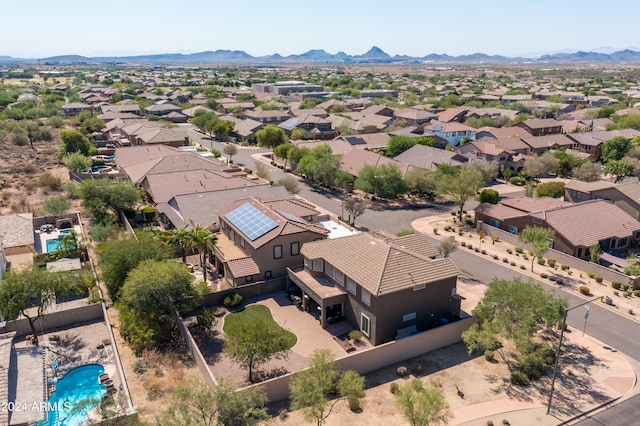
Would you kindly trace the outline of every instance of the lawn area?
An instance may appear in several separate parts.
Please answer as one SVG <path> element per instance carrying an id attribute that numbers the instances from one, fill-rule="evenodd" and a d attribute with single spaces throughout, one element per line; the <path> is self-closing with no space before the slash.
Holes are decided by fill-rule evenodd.
<path id="1" fill-rule="evenodd" d="M 266 327 L 268 327 L 277 332 L 282 334 L 283 338 L 286 343 L 286 347 L 281 350 L 287 350 L 293 347 L 297 341 L 296 335 L 278 325 L 273 318 L 268 307 L 261 305 L 250 305 L 240 312 L 232 313 L 225 316 L 223 328 L 224 332 L 229 335 L 236 333 L 244 328 L 246 323 L 254 320 L 259 321 Z"/>

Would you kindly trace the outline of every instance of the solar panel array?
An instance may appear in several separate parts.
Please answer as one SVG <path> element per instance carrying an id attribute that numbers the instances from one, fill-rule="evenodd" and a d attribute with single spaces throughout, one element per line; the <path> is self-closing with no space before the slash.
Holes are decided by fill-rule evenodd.
<path id="1" fill-rule="evenodd" d="M 279 225 L 266 215 L 249 203 L 246 203 L 225 215 L 225 218 L 229 221 L 248 238 L 253 241 L 277 227 Z"/>
<path id="2" fill-rule="evenodd" d="M 287 219 L 291 221 L 303 224 L 307 223 L 302 219 L 294 215 L 284 211 L 280 210 L 276 210 L 278 213 Z"/>

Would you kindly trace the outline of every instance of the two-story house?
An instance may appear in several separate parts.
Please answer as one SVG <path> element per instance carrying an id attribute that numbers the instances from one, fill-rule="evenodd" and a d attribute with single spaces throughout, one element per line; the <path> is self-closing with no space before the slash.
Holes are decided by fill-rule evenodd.
<path id="1" fill-rule="evenodd" d="M 329 231 L 317 223 L 318 213 L 310 204 L 298 199 L 290 199 L 270 201 L 263 201 L 257 198 L 249 198 L 235 201 L 225 206 L 216 213 L 220 221 L 220 232 L 216 243 L 213 247 L 214 261 L 218 274 L 222 275 L 232 287 L 283 277 L 287 276 L 287 267 L 302 263 L 301 248 L 305 243 L 326 238 Z"/>
<path id="2" fill-rule="evenodd" d="M 523 128 L 533 136 L 542 136 L 550 134 L 558 134 L 562 132 L 562 124 L 551 118 L 545 119 L 533 119 L 525 120 L 521 122 L 515 124 L 515 126 Z"/>
<path id="3" fill-rule="evenodd" d="M 438 251 L 423 233 L 399 237 L 379 232 L 371 232 L 346 237 L 305 243 L 302 248 L 303 262 L 300 266 L 288 268 L 288 276 L 291 284 L 300 288 L 303 308 L 314 313 L 320 311 L 320 324 L 323 328 L 336 321 L 345 320 L 361 331 L 374 346 L 407 336 L 430 328 L 438 324 L 459 319 L 460 311 L 460 297 L 456 292 L 457 275 L 461 272 L 449 258 L 436 258 Z"/>
<path id="4" fill-rule="evenodd" d="M 474 140 L 476 139 L 476 129 L 472 127 L 454 121 L 445 123 L 432 121 L 425 129 L 446 140 L 451 146 L 458 146 L 463 139 Z"/>

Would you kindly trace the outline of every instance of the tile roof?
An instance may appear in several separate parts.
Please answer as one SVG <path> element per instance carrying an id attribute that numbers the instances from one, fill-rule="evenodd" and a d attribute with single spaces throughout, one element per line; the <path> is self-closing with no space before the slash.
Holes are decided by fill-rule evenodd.
<path id="1" fill-rule="evenodd" d="M 301 252 L 305 257 L 312 259 L 323 259 L 376 296 L 394 292 L 422 284 L 426 284 L 457 276 L 461 272 L 449 258 L 439 259 L 432 259 L 428 256 L 434 253 L 434 249 L 426 238 L 411 236 L 387 240 L 373 234 L 366 233 L 335 239 L 310 242 L 303 245 Z"/>
<path id="2" fill-rule="evenodd" d="M 5 248 L 25 246 L 34 244 L 33 213 L 21 213 L 19 214 L 0 215 L 0 241 Z"/>
<path id="3" fill-rule="evenodd" d="M 227 265 L 231 274 L 235 278 L 241 278 L 259 274 L 260 272 L 259 267 L 251 257 L 242 257 L 244 258 L 233 259 L 227 261 Z"/>
<path id="4" fill-rule="evenodd" d="M 566 207 L 544 211 L 539 213 L 534 213 L 530 215 L 543 220 L 559 234 L 576 246 L 588 247 L 597 244 L 601 240 L 613 237 L 620 238 L 633 236 L 635 232 L 640 231 L 640 222 L 633 218 L 617 206 L 604 200 L 592 200 Z"/>
<path id="5" fill-rule="evenodd" d="M 534 149 L 549 149 L 554 146 L 565 147 L 569 147 L 573 145 L 574 141 L 567 136 L 562 134 L 551 134 L 553 135 L 537 136 L 538 137 L 530 136 L 521 139 L 529 146 Z"/>
<path id="6" fill-rule="evenodd" d="M 485 132 L 491 134 L 495 139 L 502 138 L 511 138 L 515 137 L 518 138 L 524 138 L 531 137 L 531 134 L 524 129 L 520 127 L 512 126 L 514 127 L 505 127 L 499 128 L 489 127 L 485 126 L 478 129 L 477 133 Z"/>
<path id="7" fill-rule="evenodd" d="M 198 169 L 196 170 L 191 170 L 162 173 L 148 174 L 143 178 L 142 183 L 146 182 L 147 190 L 151 195 L 155 203 L 160 203 L 167 202 L 176 195 L 220 190 L 224 189 L 237 188 L 258 185 L 260 183 L 243 176 L 237 176 L 221 172 Z"/>
<path id="8" fill-rule="evenodd" d="M 366 165 L 374 166 L 374 167 L 386 164 L 390 164 L 395 165 L 399 168 L 401 176 L 405 176 L 410 166 L 409 165 L 381 155 L 370 151 L 356 149 L 343 153 L 340 163 L 340 169 L 345 171 L 350 174 L 357 177 L 361 169 Z"/>
<path id="9" fill-rule="evenodd" d="M 508 197 L 503 199 L 499 204 L 525 212 L 532 212 L 545 210 L 554 208 L 571 206 L 573 203 L 563 201 L 559 199 L 548 197 L 533 198 L 532 197 L 521 197 Z"/>
<path id="10" fill-rule="evenodd" d="M 410 165 L 416 167 L 434 170 L 436 169 L 438 164 L 447 164 L 455 166 L 461 165 L 467 161 L 467 158 L 457 153 L 448 151 L 441 149 L 424 145 L 417 144 L 394 158 L 396 160 Z"/>
<path id="11" fill-rule="evenodd" d="M 300 218 L 297 222 L 286 217 L 282 214 L 272 210 L 258 198 L 250 198 L 248 199 L 241 199 L 230 203 L 217 211 L 218 217 L 223 218 L 224 221 L 237 232 L 246 236 L 243 232 L 226 218 L 226 215 L 246 204 L 250 204 L 265 216 L 277 224 L 276 227 L 261 235 L 253 239 L 249 238 L 247 242 L 256 249 L 271 241 L 280 235 L 287 235 L 305 232 L 312 232 L 317 234 L 321 237 L 326 237 L 329 231 L 320 225 L 306 222 Z"/>
<path id="12" fill-rule="evenodd" d="M 633 182 L 629 183 L 624 183 L 616 187 L 616 190 L 625 195 L 637 203 L 640 203 L 640 182 Z"/>
<path id="13" fill-rule="evenodd" d="M 587 182 L 576 180 L 571 180 L 565 184 L 565 189 L 573 190 L 581 192 L 588 193 L 595 191 L 612 188 L 618 186 L 618 184 L 610 182 L 600 180 L 600 181 Z"/>
<path id="14" fill-rule="evenodd" d="M 283 199 L 289 196 L 285 188 L 281 186 L 261 185 L 247 187 L 197 193 L 177 195 L 167 203 L 158 204 L 158 211 L 167 214 L 171 219 L 174 226 L 178 228 L 190 228 L 189 219 L 193 220 L 195 223 L 205 227 L 214 224 L 219 224 L 219 219 L 217 211 L 235 200 L 251 197 L 256 197 L 262 200 L 279 199 Z"/>
<path id="15" fill-rule="evenodd" d="M 553 127 L 558 127 L 562 125 L 554 119 L 529 119 L 522 122 L 520 122 L 524 125 L 532 129 L 548 128 Z"/>
<path id="16" fill-rule="evenodd" d="M 505 220 L 511 218 L 527 216 L 526 212 L 510 207 L 500 204 L 483 203 L 479 205 L 474 209 L 476 214 L 483 214 L 492 218 L 500 220 Z"/>

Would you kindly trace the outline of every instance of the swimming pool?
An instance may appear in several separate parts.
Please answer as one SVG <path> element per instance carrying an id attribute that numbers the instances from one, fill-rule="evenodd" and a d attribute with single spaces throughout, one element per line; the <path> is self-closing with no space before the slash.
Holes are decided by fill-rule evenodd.
<path id="1" fill-rule="evenodd" d="M 105 171 L 109 169 L 111 169 L 111 167 L 107 166 L 92 166 L 91 169 L 91 173 L 100 173 L 101 171 Z"/>
<path id="2" fill-rule="evenodd" d="M 58 250 L 62 247 L 62 243 L 61 238 L 58 237 L 58 238 L 46 240 L 46 253 L 50 253 Z"/>
<path id="3" fill-rule="evenodd" d="M 100 374 L 104 373 L 104 367 L 97 364 L 89 364 L 74 369 L 70 371 L 60 380 L 56 383 L 56 389 L 50 397 L 48 401 L 48 405 L 49 409 L 47 419 L 40 423 L 40 426 L 72 426 L 82 424 L 86 419 L 87 413 L 92 409 L 99 406 L 102 398 L 106 392 L 106 387 L 98 382 Z"/>

